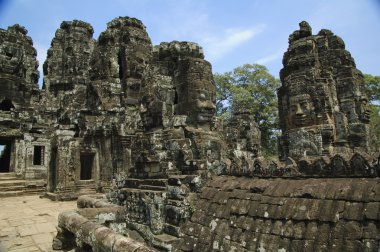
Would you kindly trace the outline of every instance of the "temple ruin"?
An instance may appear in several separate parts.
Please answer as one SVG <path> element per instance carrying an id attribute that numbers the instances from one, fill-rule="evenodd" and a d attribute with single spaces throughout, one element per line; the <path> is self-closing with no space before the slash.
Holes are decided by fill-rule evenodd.
<path id="1" fill-rule="evenodd" d="M 27 180 L 23 183 L 19 183 L 15 185 L 16 188 L 22 186 L 29 191 L 41 191 L 47 183 L 47 168 L 50 161 L 50 139 L 47 131 L 48 125 L 42 118 L 40 113 L 36 109 L 40 101 L 41 94 L 37 84 L 39 76 L 38 65 L 36 58 L 37 53 L 33 46 L 32 39 L 26 35 L 28 30 L 19 25 L 14 25 L 5 30 L 0 29 L 0 84 L 1 88 L 0 99 L 0 144 L 2 148 L 0 159 L 0 170 L 1 174 L 10 174 L 10 176 L 16 175 Z M 7 191 L 12 189 L 5 188 L 2 194 L 7 194 Z"/>
<path id="2" fill-rule="evenodd" d="M 15 25 L 0 31 L 0 145 L 4 146 L 0 159 L 0 173 L 10 173 L 24 181 L 24 191 L 46 191 L 45 196 L 55 200 L 77 199 L 78 209 L 59 214 L 58 233 L 53 242 L 53 249 L 76 249 L 83 251 L 374 251 L 379 249 L 380 215 L 380 157 L 374 136 L 369 125 L 368 101 L 362 73 L 358 70 L 342 39 L 328 30 L 323 30 L 312 36 L 311 26 L 303 20 L 299 29 L 289 36 L 289 47 L 283 58 L 284 67 L 280 73 L 282 85 L 277 92 L 282 135 L 279 140 L 279 158 L 270 160 L 261 156 L 261 134 L 257 123 L 247 111 L 236 111 L 227 124 L 221 125 L 215 113 L 216 90 L 210 63 L 205 60 L 202 48 L 197 43 L 172 41 L 153 46 L 142 22 L 134 18 L 119 17 L 108 23 L 105 31 L 95 41 L 91 25 L 82 21 L 64 21 L 56 32 L 43 65 L 44 77 L 42 90 L 38 89 L 38 63 L 32 41 L 24 27 Z"/>

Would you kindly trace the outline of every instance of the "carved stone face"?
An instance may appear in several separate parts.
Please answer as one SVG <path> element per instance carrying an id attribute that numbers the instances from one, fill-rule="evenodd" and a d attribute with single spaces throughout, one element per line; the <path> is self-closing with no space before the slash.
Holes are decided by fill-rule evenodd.
<path id="1" fill-rule="evenodd" d="M 360 121 L 364 122 L 365 123 L 369 123 L 370 119 L 370 109 L 368 104 L 368 100 L 367 97 L 361 97 L 360 101 L 358 103 L 358 112 Z"/>
<path id="2" fill-rule="evenodd" d="M 257 157 L 260 155 L 261 137 L 261 133 L 258 124 L 254 121 L 254 117 L 247 113 L 243 113 L 239 112 L 235 113 L 230 123 L 226 128 L 226 140 L 232 147 L 232 149 L 237 149 L 250 152 L 250 156 Z M 232 156 L 236 155 L 233 152 Z"/>
<path id="3" fill-rule="evenodd" d="M 247 134 L 247 150 L 253 152 L 255 156 L 258 156 L 260 153 L 261 137 L 261 133 L 258 127 L 254 126 Z"/>
<path id="4" fill-rule="evenodd" d="M 212 117 L 214 116 L 215 110 L 215 105 L 213 101 L 213 95 L 211 90 L 207 90 L 195 89 L 194 90 L 190 90 L 190 96 L 188 101 L 190 106 L 192 105 L 192 108 L 197 116 L 194 119 L 199 123 L 206 123 L 211 122 Z"/>
<path id="5" fill-rule="evenodd" d="M 289 115 L 290 123 L 293 127 L 302 127 L 311 125 L 313 123 L 313 119 L 312 115 L 314 110 L 314 107 L 311 101 L 310 95 L 306 94 L 302 95 L 300 95 L 294 96 L 290 98 L 290 111 Z"/>
<path id="6" fill-rule="evenodd" d="M 181 115 L 188 115 L 187 123 L 193 126 L 203 128 L 210 128 L 212 120 L 215 114 L 216 106 L 215 102 L 216 92 L 215 85 L 212 79 L 211 67 L 209 63 L 203 60 L 196 59 L 183 62 L 181 77 L 181 85 L 177 87 L 177 97 L 176 114 Z"/>
<path id="7" fill-rule="evenodd" d="M 252 152 L 255 157 L 258 157 L 260 152 L 260 144 L 258 143 L 256 143 L 252 141 L 251 142 L 249 138 L 247 145 L 247 150 L 251 152 Z"/>
<path id="8" fill-rule="evenodd" d="M 16 74 L 21 74 L 17 70 L 22 63 L 22 58 L 23 60 L 22 53 L 22 49 L 19 45 L 6 42 L 4 42 L 2 47 L 0 49 L 0 56 L 2 60 L 2 64 L 1 66 L 3 71 L 7 73 Z"/>
<path id="9" fill-rule="evenodd" d="M 142 121 L 145 128 L 149 129 L 162 126 L 162 103 L 159 101 L 151 101 L 145 105 L 141 110 Z"/>

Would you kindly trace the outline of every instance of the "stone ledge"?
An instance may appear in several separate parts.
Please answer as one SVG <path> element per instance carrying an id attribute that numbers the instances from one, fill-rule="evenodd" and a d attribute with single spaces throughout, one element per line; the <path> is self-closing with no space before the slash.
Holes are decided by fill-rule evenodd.
<path id="1" fill-rule="evenodd" d="M 75 211 L 67 211 L 61 213 L 59 216 L 59 227 L 60 231 L 55 239 L 54 244 L 64 244 L 63 237 L 70 237 L 67 233 L 74 234 L 76 241 L 76 246 L 89 246 L 93 248 L 97 248 L 104 252 L 119 251 L 150 252 L 154 252 L 155 250 L 144 245 L 130 238 L 123 236 L 108 228 L 88 220 Z M 58 245 L 53 249 L 61 249 Z M 61 240 L 62 243 L 57 242 L 56 239 Z M 62 233 L 66 233 L 66 235 L 62 235 Z"/>

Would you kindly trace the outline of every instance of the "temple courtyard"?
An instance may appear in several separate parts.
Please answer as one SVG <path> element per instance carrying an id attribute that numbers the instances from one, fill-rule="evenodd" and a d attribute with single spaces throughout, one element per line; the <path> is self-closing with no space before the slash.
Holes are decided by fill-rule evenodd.
<path id="1" fill-rule="evenodd" d="M 0 212 L 0 252 L 26 252 L 53 251 L 52 246 L 52 242 L 53 238 L 56 234 L 56 229 L 59 212 L 76 208 L 76 201 L 52 201 L 48 199 L 39 197 L 39 195 L 26 195 L 28 196 L 23 196 L 0 198 L 0 204 L 2 208 Z"/>

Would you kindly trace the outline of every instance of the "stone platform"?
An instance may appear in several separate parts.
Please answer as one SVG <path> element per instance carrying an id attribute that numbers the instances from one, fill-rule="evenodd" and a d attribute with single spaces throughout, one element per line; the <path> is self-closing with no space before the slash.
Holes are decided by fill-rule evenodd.
<path id="1" fill-rule="evenodd" d="M 53 237 L 56 235 L 56 227 L 58 220 L 58 214 L 62 211 L 68 210 L 76 208 L 76 201 L 54 202 L 48 199 L 42 199 L 37 195 L 31 195 L 27 196 L 0 198 L 1 211 L 0 212 L 0 252 L 28 252 L 53 251 L 52 246 Z"/>

